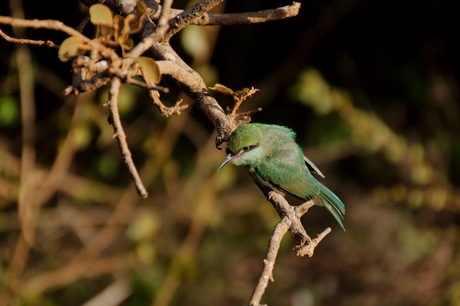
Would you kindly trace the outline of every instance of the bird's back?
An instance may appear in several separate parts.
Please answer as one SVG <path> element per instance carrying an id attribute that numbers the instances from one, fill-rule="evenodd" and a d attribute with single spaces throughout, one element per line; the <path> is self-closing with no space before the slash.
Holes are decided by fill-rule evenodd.
<path id="1" fill-rule="evenodd" d="M 305 163 L 303 153 L 301 149 L 295 141 L 295 133 L 291 130 L 282 126 L 270 126 L 269 130 L 265 128 L 263 137 L 264 141 L 260 143 L 264 148 L 265 155 L 259 161 L 254 170 L 259 177 L 273 185 L 277 189 L 291 194 L 304 200 L 309 199 L 319 193 L 319 188 L 316 179 L 313 177 Z"/>

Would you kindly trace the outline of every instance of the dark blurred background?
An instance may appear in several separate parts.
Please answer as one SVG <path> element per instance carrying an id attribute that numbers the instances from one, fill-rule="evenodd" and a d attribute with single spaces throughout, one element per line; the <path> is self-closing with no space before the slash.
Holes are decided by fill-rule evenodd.
<path id="1" fill-rule="evenodd" d="M 252 121 L 285 125 L 294 129 L 306 154 L 325 174 L 324 182 L 346 203 L 345 233 L 325 209 L 316 206 L 302 218 L 308 233 L 313 237 L 329 226 L 334 230 L 318 246 L 312 258 L 297 258 L 292 250 L 295 241 L 288 235 L 283 241 L 271 282 L 262 301 L 270 305 L 460 305 L 460 143 L 458 9 L 457 1 L 375 1 L 353 0 L 323 1 L 303 1 L 299 17 L 265 24 L 221 27 L 188 27 L 173 39 L 174 48 L 211 86 L 218 82 L 235 90 L 255 86 L 261 91 L 242 105 L 241 112 L 263 107 Z M 213 126 L 200 109 L 165 78 L 162 85 L 171 86 L 172 93 L 164 97 L 168 104 L 181 97 L 191 106 L 179 116 L 163 118 L 143 90 L 125 84 L 120 96 L 120 111 L 133 157 L 151 196 L 144 201 L 138 198 L 107 121 L 107 89 L 75 96 L 63 96 L 63 90 L 71 83 L 70 64 L 58 61 L 56 48 L 16 45 L 1 39 L 0 50 L 0 301 L 13 305 L 246 305 L 261 271 L 269 236 L 279 217 L 242 168 L 228 167 L 216 174 L 217 168 L 225 153 L 215 149 Z M 10 1 L 0 3 L 1 15 L 40 19 L 55 19 L 75 28 L 88 12 L 78 1 Z M 262 10 L 287 5 L 287 1 L 229 1 L 215 10 L 230 13 Z M 66 35 L 44 29 L 15 29 L 1 24 L 0 29 L 15 37 L 49 40 L 59 44 Z M 215 95 L 224 108 L 232 105 L 227 97 Z M 188 3 L 175 1 L 174 8 L 184 8 Z M 24 129 L 31 138 L 24 141 L 21 136 Z M 85 32 L 89 37 L 94 30 L 87 26 Z"/>

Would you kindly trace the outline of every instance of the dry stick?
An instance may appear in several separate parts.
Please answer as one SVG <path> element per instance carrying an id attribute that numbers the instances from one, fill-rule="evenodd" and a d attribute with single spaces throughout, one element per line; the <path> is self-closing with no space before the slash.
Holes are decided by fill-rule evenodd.
<path id="1" fill-rule="evenodd" d="M 42 28 L 61 31 L 71 36 L 76 36 L 80 38 L 85 41 L 89 41 L 89 39 L 85 36 L 76 30 L 70 27 L 59 21 L 55 20 L 38 20 L 36 19 L 32 20 L 28 20 L 15 18 L 4 16 L 0 16 L 0 24 L 8 24 L 14 27 Z"/>
<path id="2" fill-rule="evenodd" d="M 287 217 L 283 217 L 282 220 L 275 225 L 272 235 L 270 238 L 266 258 L 263 263 L 264 263 L 264 267 L 258 283 L 256 287 L 250 300 L 249 305 L 254 306 L 259 306 L 262 297 L 268 285 L 269 280 L 273 280 L 273 270 L 280 245 L 282 238 L 289 228 L 291 223 Z"/>
<path id="3" fill-rule="evenodd" d="M 281 221 L 275 226 L 273 233 L 269 241 L 269 245 L 266 258 L 264 261 L 264 268 L 251 298 L 249 305 L 260 306 L 260 301 L 268 285 L 268 280 L 272 279 L 272 273 L 281 240 L 289 228 L 297 242 L 295 248 L 297 256 L 303 256 L 305 255 L 312 256 L 315 248 L 319 243 L 332 229 L 328 228 L 324 231 L 316 238 L 312 240 L 306 232 L 301 222 L 301 218 L 311 207 L 315 205 L 312 199 L 298 206 L 291 206 L 283 196 L 267 187 L 262 185 L 256 180 L 254 180 L 258 187 L 262 191 L 281 217 Z"/>
<path id="4" fill-rule="evenodd" d="M 301 5 L 298 1 L 286 6 L 271 9 L 252 12 L 238 13 L 222 13 L 218 14 L 214 13 L 205 13 L 200 17 L 189 22 L 188 25 L 210 26 L 217 25 L 238 25 L 260 23 L 282 20 L 288 18 L 298 15 Z M 158 14 L 155 6 L 149 15 L 152 19 L 156 19 Z M 171 9 L 171 15 L 178 15 L 184 12 L 183 10 L 177 9 Z"/>
<path id="5" fill-rule="evenodd" d="M 301 4 L 297 2 L 293 2 L 292 4 L 285 6 L 273 9 L 263 10 L 255 12 L 238 13 L 228 14 L 205 14 L 200 18 L 189 24 L 198 25 L 238 25 L 260 23 L 275 21 L 292 17 L 297 16 L 301 6 Z"/>
<path id="6" fill-rule="evenodd" d="M 264 261 L 264 267 L 258 282 L 249 303 L 250 306 L 261 306 L 260 301 L 268 285 L 269 280 L 274 281 L 273 276 L 273 270 L 282 238 L 290 228 L 292 224 L 291 220 L 285 215 L 275 226 L 271 237 L 270 238 L 266 258 Z M 324 237 L 331 232 L 331 228 L 329 227 L 308 244 L 303 247 L 305 253 L 301 254 L 299 250 L 296 255 L 300 256 L 307 255 L 311 257 L 315 248 Z M 304 204 L 311 207 L 310 201 Z"/>
<path id="7" fill-rule="evenodd" d="M 111 215 L 106 220 L 104 227 L 91 237 L 91 239 L 74 258 L 73 263 L 91 258 L 96 258 L 114 241 L 116 237 L 124 228 L 118 224 L 125 224 L 127 219 L 126 215 L 131 215 L 135 207 L 135 204 L 138 200 L 137 196 L 132 193 L 130 189 L 126 189 L 120 196 Z M 162 146 L 156 146 L 154 151 L 143 166 L 141 172 L 149 185 L 158 174 L 160 168 L 159 165 L 163 164 L 171 153 L 187 120 L 189 114 L 186 110 L 183 115 L 174 120 L 169 120 L 158 141 Z"/>
<path id="8" fill-rule="evenodd" d="M 7 41 L 14 43 L 21 44 L 40 45 L 46 45 L 50 47 L 58 48 L 59 46 L 57 45 L 53 42 L 49 40 L 43 41 L 45 40 L 36 40 L 26 39 L 14 38 L 8 35 L 1 30 L 0 31 L 0 36 L 4 38 Z"/>
<path id="9" fill-rule="evenodd" d="M 123 129 L 119 115 L 118 108 L 118 96 L 121 85 L 121 81 L 118 77 L 114 77 L 111 82 L 109 92 L 109 101 L 108 101 L 110 113 L 110 124 L 112 124 L 114 131 L 114 137 L 117 141 L 124 161 L 134 181 L 137 193 L 144 199 L 148 197 L 148 194 L 144 186 L 132 159 L 132 156 L 127 143 L 126 139 L 126 135 Z"/>
<path id="10" fill-rule="evenodd" d="M 202 0 L 197 3 L 181 13 L 177 15 L 169 21 L 170 27 L 163 39 L 163 41 L 168 41 L 175 34 L 190 24 L 194 21 L 200 18 L 208 11 L 219 4 L 225 0 Z"/>

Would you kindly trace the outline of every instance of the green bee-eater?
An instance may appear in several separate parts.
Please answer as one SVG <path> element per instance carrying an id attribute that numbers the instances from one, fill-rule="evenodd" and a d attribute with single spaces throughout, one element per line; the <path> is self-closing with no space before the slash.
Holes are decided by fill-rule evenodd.
<path id="1" fill-rule="evenodd" d="M 344 230 L 343 220 L 345 212 L 345 207 L 341 200 L 332 192 L 322 184 L 312 175 L 311 171 L 315 172 L 322 177 L 325 177 L 318 168 L 304 155 L 302 149 L 295 141 L 296 133 L 285 126 L 254 123 L 240 125 L 232 134 L 227 143 L 227 155 L 219 167 L 218 171 L 229 162 L 237 166 L 246 166 L 252 177 L 259 183 L 285 195 L 291 195 L 302 200 L 309 200 L 317 196 L 323 201 L 317 205 L 324 205 Z"/>

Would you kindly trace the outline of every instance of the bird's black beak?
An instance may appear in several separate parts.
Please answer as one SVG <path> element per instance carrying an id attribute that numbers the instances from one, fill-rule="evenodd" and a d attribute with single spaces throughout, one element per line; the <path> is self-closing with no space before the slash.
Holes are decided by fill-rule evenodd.
<path id="1" fill-rule="evenodd" d="M 221 163 L 217 171 L 217 172 L 222 168 L 230 161 L 235 157 L 235 156 L 230 153 L 224 158 L 224 159 Z"/>

